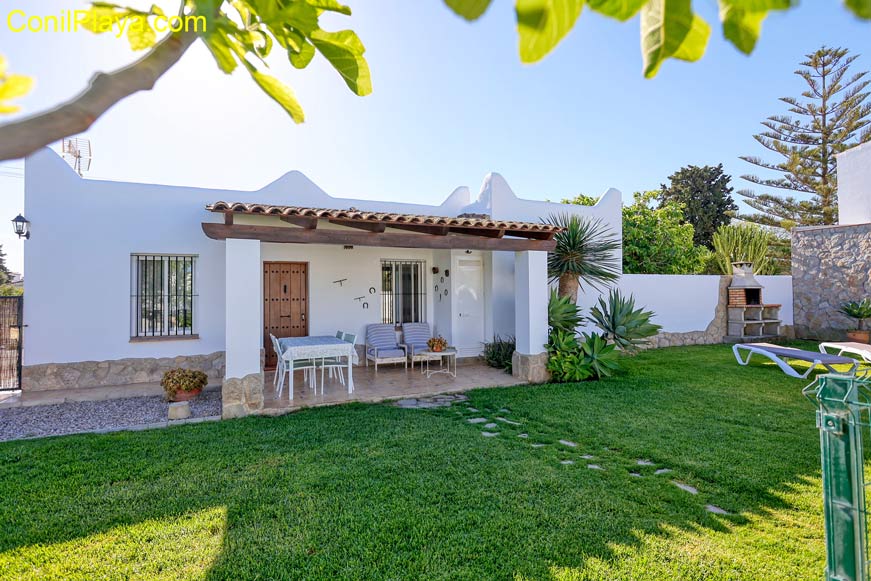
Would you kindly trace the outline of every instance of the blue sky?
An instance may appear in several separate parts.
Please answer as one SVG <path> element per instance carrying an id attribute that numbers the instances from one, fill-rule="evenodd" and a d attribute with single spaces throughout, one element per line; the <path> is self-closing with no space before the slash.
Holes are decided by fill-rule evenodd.
<path id="1" fill-rule="evenodd" d="M 615 186 L 628 198 L 633 191 L 655 188 L 682 165 L 723 163 L 739 189 L 747 186 L 737 177 L 753 169 L 737 156 L 764 153 L 751 137 L 765 116 L 784 111 L 776 98 L 801 92 L 801 82 L 792 72 L 803 55 L 826 43 L 863 54 L 855 68 L 871 69 L 871 23 L 856 20 L 835 0 L 806 0 L 798 9 L 768 17 L 756 53 L 747 58 L 722 39 L 713 0 L 694 4 L 714 29 L 706 56 L 698 63 L 667 62 L 653 81 L 642 78 L 637 18 L 623 25 L 585 10 L 573 32 L 542 63 L 522 66 L 517 55 L 512 2 L 496 0 L 481 20 L 470 24 L 454 16 L 439 0 L 347 0 L 355 15 L 331 18 L 324 27 L 355 29 L 365 43 L 375 91 L 366 98 L 355 97 L 321 58 L 304 71 L 295 71 L 280 58 L 273 59 L 273 72 L 293 87 L 307 114 L 307 123 L 297 126 L 242 73 L 229 77 L 219 71 L 204 48 L 196 45 L 149 93 L 138 94 L 117 105 L 88 131 L 96 155 L 90 176 L 104 179 L 246 189 L 256 189 L 294 168 L 305 173 L 329 193 L 340 196 L 438 203 L 457 186 L 469 185 L 475 193 L 487 171 L 500 171 L 519 195 L 554 200 L 579 193 L 595 195 Z M 7 56 L 12 71 L 33 75 L 38 83 L 32 95 L 20 101 L 28 113 L 52 106 L 81 90 L 93 72 L 121 67 L 135 57 L 125 43 L 105 34 L 11 34 L 5 26 L 7 10 L 18 7 L 42 15 L 86 5 L 76 0 L 44 0 L 0 8 L 0 52 Z M 0 217 L 12 218 L 22 207 L 23 180 L 15 176 L 23 161 L 0 165 Z M 0 240 L 13 268 L 20 269 L 22 245 L 11 234 L 11 226 L 0 226 Z M 176 1 L 159 0 L 166 12 L 175 12 Z"/>

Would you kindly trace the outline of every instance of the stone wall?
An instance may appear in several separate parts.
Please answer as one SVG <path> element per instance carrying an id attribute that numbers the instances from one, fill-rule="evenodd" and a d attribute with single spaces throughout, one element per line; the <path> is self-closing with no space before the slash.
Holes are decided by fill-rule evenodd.
<path id="1" fill-rule="evenodd" d="M 223 383 L 222 390 L 222 417 L 226 419 L 237 418 L 260 413 L 263 408 L 264 398 L 264 373 L 260 372 L 247 375 L 242 378 L 226 378 Z"/>
<path id="2" fill-rule="evenodd" d="M 224 352 L 220 351 L 206 355 L 180 356 L 169 358 L 132 358 L 104 361 L 90 361 L 67 363 L 54 363 L 26 366 L 22 370 L 22 390 L 27 391 L 53 390 L 107 386 L 118 386 L 131 384 L 159 382 L 164 372 L 170 369 L 179 367 L 204 371 L 208 375 L 210 383 L 221 382 L 224 374 Z"/>
<path id="3" fill-rule="evenodd" d="M 871 224 L 797 228 L 792 233 L 792 266 L 795 334 L 799 337 L 826 340 L 844 340 L 846 331 L 856 327 L 855 321 L 837 312 L 843 302 L 871 296 Z"/>

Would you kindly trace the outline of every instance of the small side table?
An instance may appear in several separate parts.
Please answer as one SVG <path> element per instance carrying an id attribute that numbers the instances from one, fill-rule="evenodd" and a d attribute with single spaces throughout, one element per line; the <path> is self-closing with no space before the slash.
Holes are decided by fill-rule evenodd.
<path id="1" fill-rule="evenodd" d="M 419 355 L 425 356 L 425 365 L 421 364 L 421 373 L 426 375 L 428 379 L 433 375 L 439 373 L 445 373 L 455 378 L 457 374 L 457 350 L 454 348 L 448 348 L 442 351 L 436 351 L 428 350 L 420 352 Z M 438 360 L 440 364 L 438 369 L 430 369 L 430 362 Z"/>

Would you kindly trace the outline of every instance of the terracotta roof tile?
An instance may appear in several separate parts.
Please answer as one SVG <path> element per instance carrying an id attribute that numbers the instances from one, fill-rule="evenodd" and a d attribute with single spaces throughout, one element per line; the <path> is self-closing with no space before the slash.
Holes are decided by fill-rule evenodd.
<path id="1" fill-rule="evenodd" d="M 334 209 L 219 201 L 205 207 L 212 212 L 227 212 L 264 215 L 313 217 L 321 219 L 334 219 L 384 223 L 388 225 L 393 224 L 458 227 L 523 232 L 555 233 L 562 229 L 549 224 L 533 222 L 509 221 L 493 220 L 484 215 L 463 215 L 455 217 L 446 217 L 426 215 L 365 211 L 354 208 L 346 209 Z"/>

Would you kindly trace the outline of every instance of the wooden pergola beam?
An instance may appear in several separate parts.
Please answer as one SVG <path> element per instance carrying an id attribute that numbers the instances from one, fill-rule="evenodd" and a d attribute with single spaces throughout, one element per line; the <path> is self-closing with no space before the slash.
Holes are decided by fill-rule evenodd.
<path id="1" fill-rule="evenodd" d="M 337 225 L 359 229 L 368 231 L 369 232 L 380 233 L 385 232 L 386 224 L 382 222 L 358 221 L 330 218 L 329 222 Z"/>
<path id="2" fill-rule="evenodd" d="M 292 224 L 308 230 L 313 230 L 317 228 L 318 218 L 305 216 L 285 216 L 283 215 L 279 217 L 284 222 Z"/>
<path id="3" fill-rule="evenodd" d="M 539 240 L 515 238 L 494 238 L 478 236 L 457 236 L 422 234 L 404 234 L 348 231 L 328 229 L 298 229 L 270 226 L 210 223 L 202 223 L 203 232 L 211 239 L 224 240 L 229 238 L 240 239 L 255 239 L 263 242 L 282 243 L 348 245 L 402 248 L 457 249 L 501 251 L 553 251 L 557 243 L 551 240 Z"/>
<path id="4" fill-rule="evenodd" d="M 415 232 L 425 234 L 440 236 L 446 236 L 449 232 L 448 226 L 428 225 L 393 223 L 387 223 L 386 225 L 390 228 L 400 230 Z"/>

